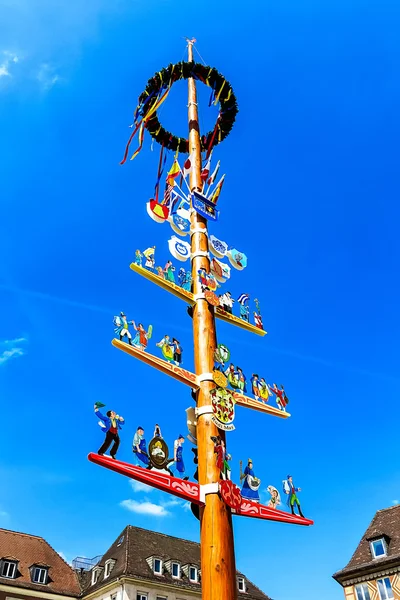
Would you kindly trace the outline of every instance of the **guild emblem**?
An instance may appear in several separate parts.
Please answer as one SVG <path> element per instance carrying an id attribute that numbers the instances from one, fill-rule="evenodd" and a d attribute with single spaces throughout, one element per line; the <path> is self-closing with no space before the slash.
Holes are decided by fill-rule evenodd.
<path id="1" fill-rule="evenodd" d="M 211 201 L 202 194 L 198 192 L 194 191 L 192 195 L 192 205 L 194 209 L 199 214 L 203 217 L 209 220 L 215 221 L 218 219 L 219 213 L 214 202 Z"/>
<path id="2" fill-rule="evenodd" d="M 232 249 L 228 251 L 227 255 L 233 267 L 239 270 L 243 270 L 247 265 L 247 256 L 243 253 L 235 249 Z"/>
<path id="3" fill-rule="evenodd" d="M 150 441 L 148 449 L 150 461 L 152 465 L 155 469 L 161 470 L 166 468 L 166 466 L 169 461 L 168 457 L 169 453 L 168 447 L 166 443 L 163 438 L 159 437 L 155 437 Z"/>
<path id="4" fill-rule="evenodd" d="M 235 429 L 233 422 L 235 414 L 235 400 L 231 392 L 226 389 L 218 387 L 211 390 L 210 394 L 212 402 L 213 412 L 214 413 L 212 419 L 215 425 L 219 428 L 228 431 Z"/>
<path id="5" fill-rule="evenodd" d="M 223 344 L 218 344 L 218 345 L 214 352 L 214 362 L 220 367 L 225 368 L 225 363 L 229 362 L 231 354 L 229 349 L 228 348 L 228 347 Z"/>
<path id="6" fill-rule="evenodd" d="M 209 248 L 210 250 L 216 257 L 221 259 L 225 257 L 228 250 L 228 245 L 224 242 L 218 239 L 213 235 L 209 235 Z"/>
<path id="7" fill-rule="evenodd" d="M 168 207 L 164 204 L 159 204 L 155 199 L 150 199 L 146 206 L 148 215 L 157 223 L 163 223 L 167 220 L 169 215 L 169 211 Z"/>
<path id="8" fill-rule="evenodd" d="M 213 258 L 210 264 L 210 272 L 214 275 L 218 282 L 223 283 L 230 277 L 230 267 L 219 261 L 215 258 Z"/>
<path id="9" fill-rule="evenodd" d="M 183 262 L 187 260 L 190 256 L 190 250 L 191 252 L 190 244 L 180 239 L 173 235 L 168 242 L 169 249 L 174 258 Z"/>
<path id="10" fill-rule="evenodd" d="M 207 289 L 204 293 L 205 298 L 208 302 L 210 304 L 215 307 L 219 306 L 219 299 L 217 295 L 212 291 L 208 290 Z"/>
<path id="11" fill-rule="evenodd" d="M 218 370 L 219 369 L 214 369 L 213 372 L 213 379 L 217 386 L 222 388 L 226 388 L 228 384 L 228 380 L 227 378 L 222 371 Z"/>
<path id="12" fill-rule="evenodd" d="M 188 234 L 190 230 L 190 220 L 178 214 L 174 214 L 170 219 L 170 224 L 174 232 L 178 234 L 184 236 Z"/>

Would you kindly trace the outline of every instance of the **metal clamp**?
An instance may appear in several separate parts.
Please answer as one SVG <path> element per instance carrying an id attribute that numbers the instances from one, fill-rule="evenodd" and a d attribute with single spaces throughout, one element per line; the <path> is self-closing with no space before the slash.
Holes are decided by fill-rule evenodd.
<path id="1" fill-rule="evenodd" d="M 203 373 L 197 376 L 197 378 L 198 382 L 209 381 L 214 381 L 213 377 L 213 373 L 209 372 L 207 373 Z"/>
<path id="2" fill-rule="evenodd" d="M 202 227 L 197 226 L 190 231 L 190 235 L 194 234 L 195 233 L 201 233 L 207 236 L 208 238 L 208 231 L 206 228 L 202 228 Z"/>
<path id="3" fill-rule="evenodd" d="M 217 482 L 218 483 L 213 483 L 203 484 L 199 485 L 199 498 L 202 503 L 205 503 L 205 496 L 209 494 L 218 494 L 219 492 L 219 483 Z"/>
<path id="4" fill-rule="evenodd" d="M 191 259 L 193 259 L 200 256 L 201 257 L 209 257 L 209 253 L 207 251 L 203 251 L 199 250 L 191 254 Z"/>
<path id="5" fill-rule="evenodd" d="M 204 414 L 214 414 L 213 408 L 212 405 L 205 405 L 207 406 L 197 407 L 195 409 L 195 415 L 198 417 Z"/>
<path id="6" fill-rule="evenodd" d="M 206 299 L 204 293 L 199 293 L 201 294 L 195 294 L 193 297 L 196 302 L 199 300 L 204 300 Z"/>

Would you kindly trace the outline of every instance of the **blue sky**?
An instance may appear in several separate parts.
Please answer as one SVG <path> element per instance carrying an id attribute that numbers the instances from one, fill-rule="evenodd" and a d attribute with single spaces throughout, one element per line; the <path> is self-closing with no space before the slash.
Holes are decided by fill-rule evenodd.
<path id="1" fill-rule="evenodd" d="M 137 97 L 154 71 L 185 56 L 183 36 L 196 36 L 201 56 L 231 80 L 241 109 L 233 132 L 215 153 L 227 175 L 220 203 L 221 217 L 214 233 L 247 253 L 250 266 L 243 272 L 234 272 L 228 287 L 236 297 L 243 291 L 259 298 L 268 335 L 264 340 L 220 322 L 217 333 L 249 377 L 254 369 L 270 380 L 285 383 L 293 417 L 285 422 L 238 407 L 235 430 L 227 438 L 236 480 L 240 461 L 252 456 L 263 490 L 291 473 L 300 487 L 303 512 L 316 521 L 313 529 L 235 518 L 237 566 L 275 600 L 334 600 L 343 594 L 330 575 L 346 564 L 375 511 L 400 500 L 400 471 L 398 463 L 399 376 L 397 342 L 399 335 L 398 155 L 400 91 L 398 77 L 400 52 L 398 4 L 388 1 L 354 2 L 270 1 L 251 6 L 241 3 L 204 1 L 201 6 L 180 2 L 128 0 L 54 3 L 49 0 L 0 0 L 0 127 L 2 132 L 0 306 L 0 386 L 3 424 L 2 428 L 0 526 L 41 535 L 68 558 L 101 554 L 128 523 L 198 540 L 198 524 L 182 505 L 156 491 L 149 492 L 86 461 L 87 452 L 98 449 L 102 436 L 91 408 L 97 399 L 126 417 L 119 457 L 129 461 L 132 435 L 140 423 L 149 433 L 158 420 L 169 443 L 185 428 L 185 410 L 192 401 L 186 388 L 111 347 L 113 315 L 123 310 L 132 318 L 154 326 L 152 345 L 167 332 L 182 341 L 185 367 L 192 368 L 191 325 L 184 304 L 128 270 L 135 250 L 157 244 L 157 263 L 168 260 L 169 225 L 157 225 L 146 216 L 145 203 L 154 190 L 159 148 L 151 152 L 149 138 L 136 161 L 120 166 Z M 184 136 L 186 103 L 184 83 L 176 85 L 160 115 L 166 126 Z M 201 127 L 211 128 L 216 112 L 206 107 L 207 92 L 201 91 Z M 184 447 L 187 463 L 191 457 L 188 441 Z"/>

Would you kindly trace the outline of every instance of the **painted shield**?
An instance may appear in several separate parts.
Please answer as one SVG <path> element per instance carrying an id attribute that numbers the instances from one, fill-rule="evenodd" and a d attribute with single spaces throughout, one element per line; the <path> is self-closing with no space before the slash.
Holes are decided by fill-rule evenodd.
<path id="1" fill-rule="evenodd" d="M 228 383 L 227 377 L 226 377 L 222 371 L 215 369 L 213 371 L 213 379 L 217 386 L 222 388 L 226 388 Z"/>
<path id="2" fill-rule="evenodd" d="M 212 291 L 208 290 L 207 289 L 204 293 L 205 298 L 208 302 L 210 304 L 215 307 L 219 306 L 219 299 L 217 295 Z"/>
<path id="3" fill-rule="evenodd" d="M 161 437 L 155 437 L 151 439 L 149 445 L 148 450 L 150 461 L 153 467 L 157 469 L 164 469 L 168 462 L 168 458 L 169 452 L 168 447 L 166 443 Z"/>
<path id="4" fill-rule="evenodd" d="M 168 218 L 169 214 L 169 210 L 167 206 L 156 202 L 154 199 L 150 199 L 150 200 L 146 205 L 148 215 L 157 223 L 164 223 Z"/>
<path id="5" fill-rule="evenodd" d="M 222 283 L 226 282 L 223 276 L 223 272 L 222 263 L 220 263 L 217 259 L 213 258 L 210 264 L 210 270 L 213 275 L 218 282 Z"/>
<path id="6" fill-rule="evenodd" d="M 173 235 L 168 242 L 170 252 L 174 258 L 183 262 L 190 258 L 190 250 L 191 252 L 190 244 L 180 239 Z"/>
<path id="7" fill-rule="evenodd" d="M 235 249 L 232 249 L 228 251 L 227 255 L 229 259 L 229 260 L 233 267 L 239 270 L 243 270 L 247 265 L 247 256 L 243 253 Z"/>
<path id="8" fill-rule="evenodd" d="M 210 250 L 216 257 L 221 259 L 225 257 L 227 253 L 228 249 L 228 245 L 224 242 L 220 240 L 213 235 L 209 235 L 209 248 Z"/>
<path id="9" fill-rule="evenodd" d="M 235 429 L 233 422 L 235 414 L 235 400 L 231 392 L 226 389 L 218 387 L 211 390 L 210 395 L 212 401 L 213 413 L 214 413 L 212 419 L 215 425 L 219 428 L 228 431 Z"/>

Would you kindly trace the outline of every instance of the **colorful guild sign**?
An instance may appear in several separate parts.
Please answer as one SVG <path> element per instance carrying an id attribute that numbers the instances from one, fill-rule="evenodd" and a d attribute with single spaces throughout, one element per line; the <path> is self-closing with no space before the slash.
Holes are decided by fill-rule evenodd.
<path id="1" fill-rule="evenodd" d="M 169 461 L 169 452 L 168 447 L 164 439 L 158 436 L 152 438 L 149 444 L 148 449 L 148 453 L 151 464 L 155 469 L 161 470 L 166 469 L 167 465 Z"/>
<path id="2" fill-rule="evenodd" d="M 173 257 L 183 262 L 190 258 L 191 249 L 190 244 L 180 239 L 173 235 L 168 241 L 169 250 Z"/>
<path id="3" fill-rule="evenodd" d="M 213 235 L 209 235 L 209 248 L 210 250 L 216 257 L 221 259 L 225 257 L 227 253 L 228 249 L 228 245 L 224 242 L 220 240 Z"/>
<path id="4" fill-rule="evenodd" d="M 168 207 L 164 204 L 159 204 L 155 199 L 150 199 L 146 206 L 148 215 L 157 223 L 163 223 L 167 220 L 169 215 L 169 211 Z"/>
<path id="5" fill-rule="evenodd" d="M 189 210 L 190 206 L 188 202 L 184 199 L 180 199 L 180 202 L 173 207 L 169 216 L 169 220 L 171 227 L 175 233 L 179 235 L 184 236 L 188 234 L 190 230 L 190 215 Z"/>
<path id="6" fill-rule="evenodd" d="M 233 267 L 239 270 L 243 270 L 247 265 L 247 256 L 243 253 L 235 249 L 232 249 L 228 251 L 227 255 L 229 259 L 229 260 Z"/>
<path id="7" fill-rule="evenodd" d="M 217 280 L 218 282 L 223 283 L 230 278 L 230 267 L 227 265 L 221 262 L 215 258 L 213 258 L 210 264 L 210 268 L 211 272 Z"/>
<path id="8" fill-rule="evenodd" d="M 192 205 L 196 212 L 208 220 L 217 221 L 219 213 L 214 202 L 210 201 L 207 197 L 202 194 L 198 192 L 194 191 L 192 195 Z"/>
<path id="9" fill-rule="evenodd" d="M 232 394 L 229 390 L 222 388 L 215 388 L 210 391 L 210 396 L 212 401 L 213 413 L 212 420 L 217 427 L 226 431 L 231 431 L 235 429 L 233 422 L 235 415 L 235 400 Z"/>

